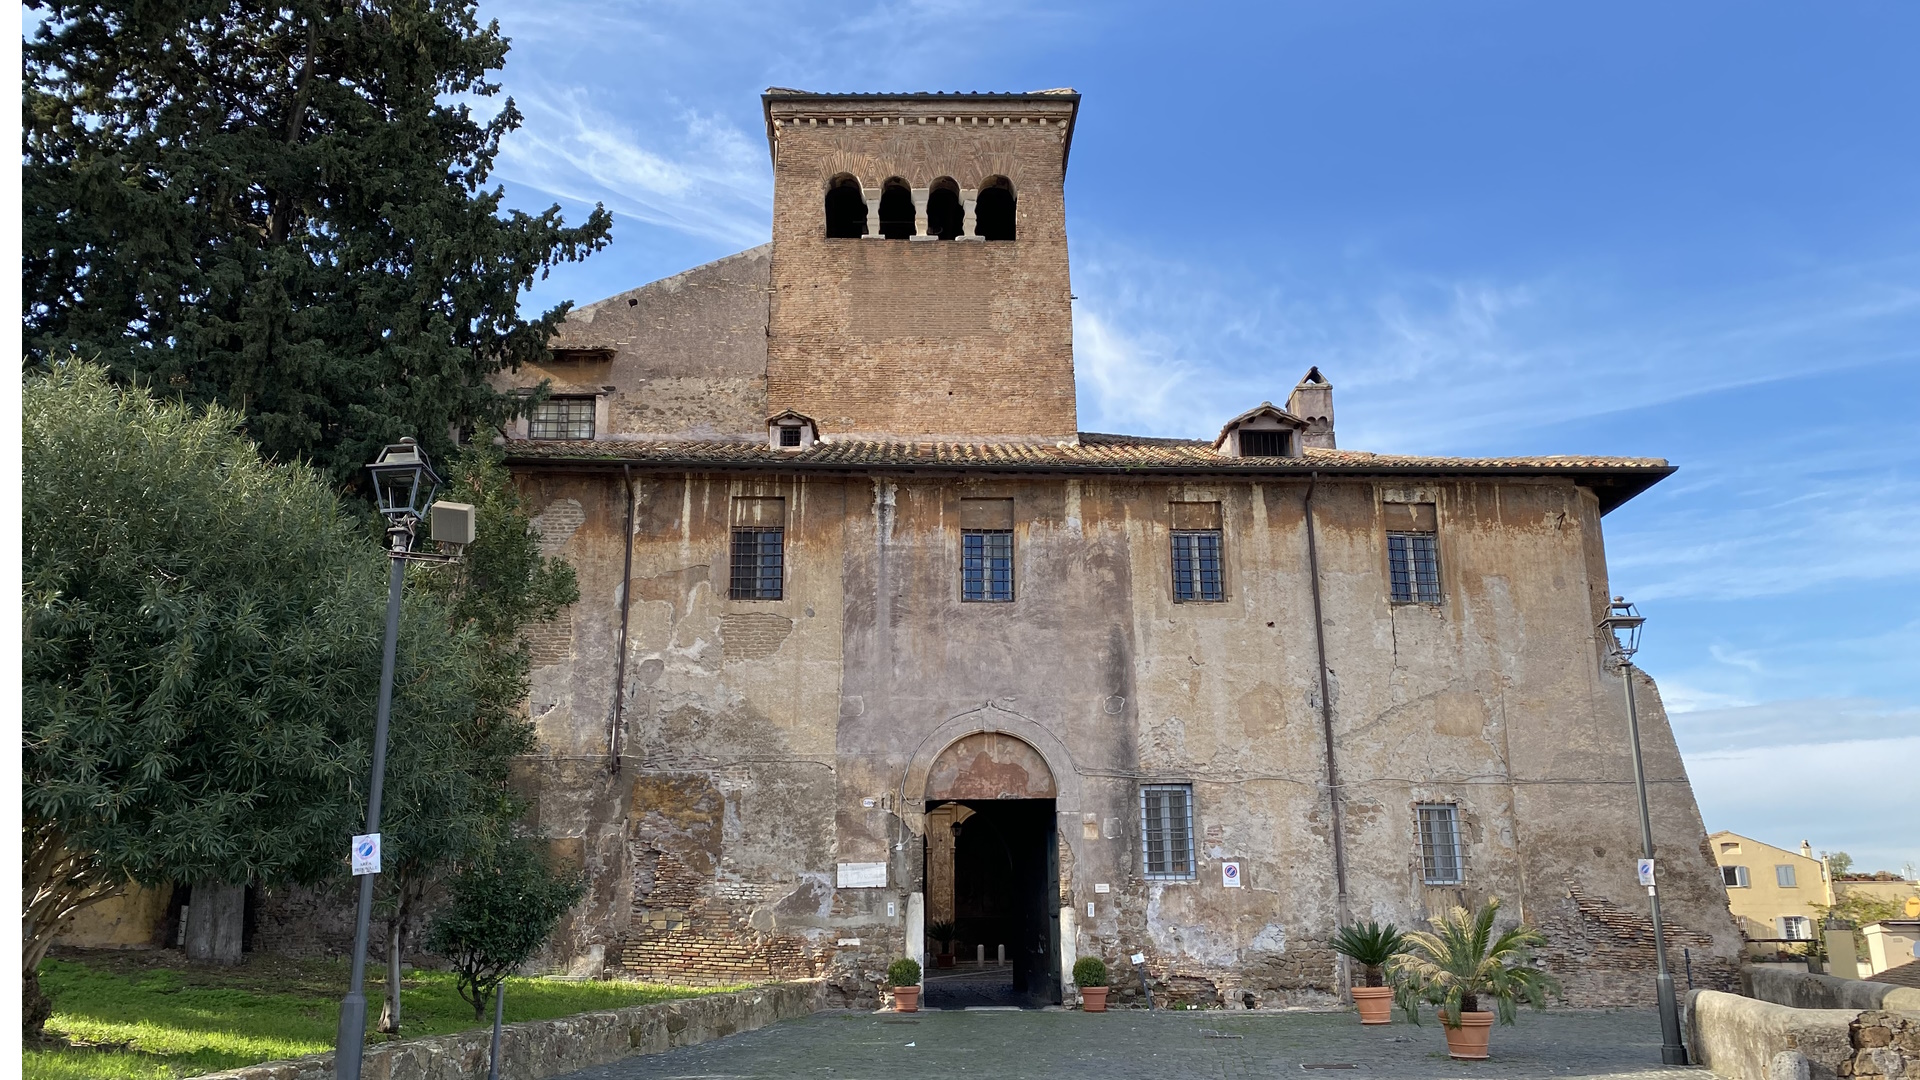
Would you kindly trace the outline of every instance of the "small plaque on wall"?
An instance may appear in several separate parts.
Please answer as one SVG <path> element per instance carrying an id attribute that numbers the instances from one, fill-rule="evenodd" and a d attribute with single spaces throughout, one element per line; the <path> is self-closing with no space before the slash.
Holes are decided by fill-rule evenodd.
<path id="1" fill-rule="evenodd" d="M 884 861 L 870 863 L 839 863 L 837 869 L 837 888 L 885 888 L 887 884 L 887 865 Z"/>

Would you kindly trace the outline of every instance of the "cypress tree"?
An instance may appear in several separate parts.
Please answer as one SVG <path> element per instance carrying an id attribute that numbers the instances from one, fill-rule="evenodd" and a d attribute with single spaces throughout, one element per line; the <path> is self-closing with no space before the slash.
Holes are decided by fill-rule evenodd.
<path id="1" fill-rule="evenodd" d="M 264 5 L 216 0 L 27 0 L 39 21 L 25 45 L 23 182 L 25 335 L 30 366 L 77 354 L 105 365 L 119 382 L 137 382 L 191 404 L 218 403 L 242 412 L 247 432 L 270 458 L 308 461 L 338 483 L 352 483 L 381 445 L 409 433 L 445 457 L 455 431 L 480 432 L 511 415 L 517 399 L 493 390 L 488 375 L 539 358 L 566 305 L 523 319 L 519 294 L 561 260 L 578 260 L 607 244 L 612 219 L 600 206 L 578 227 L 565 224 L 557 205 L 538 215 L 502 210 L 502 189 L 486 186 L 503 138 L 522 122 L 510 97 L 488 118 L 473 109 L 491 104 L 509 45 L 494 22 L 481 27 L 470 0 L 294 0 Z"/>

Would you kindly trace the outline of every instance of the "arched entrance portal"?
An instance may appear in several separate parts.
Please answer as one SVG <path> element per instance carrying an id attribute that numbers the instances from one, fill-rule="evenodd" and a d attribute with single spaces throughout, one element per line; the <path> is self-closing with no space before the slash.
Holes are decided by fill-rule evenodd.
<path id="1" fill-rule="evenodd" d="M 926 791 L 926 940 L 935 961 L 925 980 L 926 1005 L 941 1008 L 1019 1005 L 1034 1007 L 1061 1002 L 1059 874 L 1055 779 L 1042 755 L 1027 742 L 1002 732 L 984 731 L 963 736 L 941 752 L 928 772 Z"/>

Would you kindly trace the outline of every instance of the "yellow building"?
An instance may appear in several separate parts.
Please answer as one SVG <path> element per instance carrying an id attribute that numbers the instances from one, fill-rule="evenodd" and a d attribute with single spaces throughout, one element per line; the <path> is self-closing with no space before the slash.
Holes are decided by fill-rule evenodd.
<path id="1" fill-rule="evenodd" d="M 1832 902 L 1821 861 L 1813 856 L 1810 845 L 1804 842 L 1797 852 L 1726 831 L 1710 834 L 1709 841 L 1726 889 L 1730 910 L 1748 940 L 1812 940 L 1816 930 L 1814 905 L 1826 905 Z"/>

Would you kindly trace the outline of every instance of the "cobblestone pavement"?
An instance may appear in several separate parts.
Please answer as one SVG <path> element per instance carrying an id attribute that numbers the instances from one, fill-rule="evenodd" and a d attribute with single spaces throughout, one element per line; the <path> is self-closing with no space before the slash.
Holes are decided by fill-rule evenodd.
<path id="1" fill-rule="evenodd" d="M 1421 1078 L 1646 1077 L 1710 1074 L 1659 1065 L 1659 1022 L 1652 1010 L 1523 1010 L 1516 1027 L 1495 1027 L 1489 1061 L 1458 1063 L 1447 1058 L 1438 1022 L 1363 1028 L 1351 1012 L 1157 1012 L 1119 1010 L 1100 1015 L 1068 1011 L 949 1011 L 912 1014 L 825 1012 L 709 1043 L 574 1073 L 567 1080 L 787 1080 L 890 1080 L 943 1077 L 1150 1080 L 1360 1076 Z"/>

